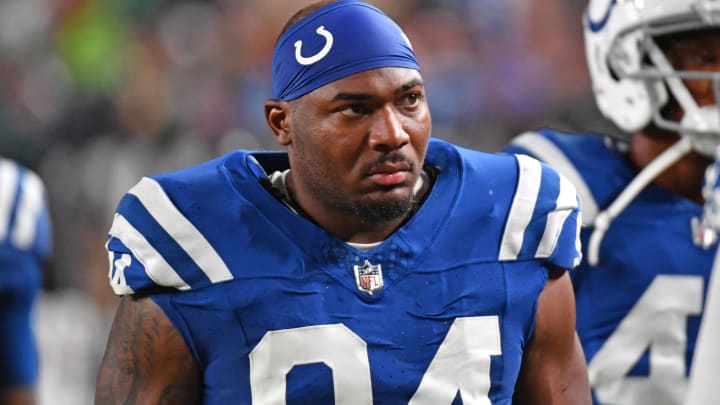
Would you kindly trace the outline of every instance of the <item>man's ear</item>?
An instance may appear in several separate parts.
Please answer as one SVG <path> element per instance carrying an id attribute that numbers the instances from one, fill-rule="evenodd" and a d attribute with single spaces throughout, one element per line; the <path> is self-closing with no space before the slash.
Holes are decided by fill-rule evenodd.
<path id="1" fill-rule="evenodd" d="M 286 146 L 291 143 L 290 131 L 291 127 L 290 120 L 290 107 L 288 102 L 274 99 L 270 99 L 264 104 L 265 116 L 269 126 L 273 133 L 276 137 L 279 144 Z"/>

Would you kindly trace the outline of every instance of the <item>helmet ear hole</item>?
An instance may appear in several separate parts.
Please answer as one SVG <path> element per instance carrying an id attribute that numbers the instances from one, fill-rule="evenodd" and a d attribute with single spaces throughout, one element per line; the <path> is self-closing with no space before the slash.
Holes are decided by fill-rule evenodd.
<path id="1" fill-rule="evenodd" d="M 645 81 L 649 100 L 653 106 L 664 106 L 667 102 L 669 98 L 669 91 L 664 81 L 659 79 L 653 79 L 647 78 Z M 644 54 L 641 60 L 641 65 L 650 68 L 656 68 L 655 64 L 650 59 L 648 55 Z"/>
<path id="2" fill-rule="evenodd" d="M 625 52 L 621 46 L 614 46 L 609 49 L 606 61 L 608 72 L 609 77 L 613 80 L 617 82 L 622 80 L 621 76 L 618 72 L 626 70 L 629 64 L 630 60 L 630 56 Z"/>
<path id="3" fill-rule="evenodd" d="M 612 61 L 612 57 L 603 57 L 604 51 L 601 45 L 597 44 L 593 49 L 594 56 L 593 60 L 598 62 L 597 71 L 603 73 L 601 72 L 606 72 L 608 77 L 614 81 L 619 82 L 620 78 L 613 67 Z"/>
<path id="4" fill-rule="evenodd" d="M 662 81 L 654 80 L 650 83 L 648 83 L 648 95 L 653 105 L 662 106 L 666 105 L 669 98 L 668 94 L 669 92 L 665 84 Z"/>
<path id="5" fill-rule="evenodd" d="M 606 60 L 606 69 L 607 67 L 609 77 L 613 80 L 617 82 L 621 80 L 619 76 L 613 67 L 611 62 L 610 60 Z"/>

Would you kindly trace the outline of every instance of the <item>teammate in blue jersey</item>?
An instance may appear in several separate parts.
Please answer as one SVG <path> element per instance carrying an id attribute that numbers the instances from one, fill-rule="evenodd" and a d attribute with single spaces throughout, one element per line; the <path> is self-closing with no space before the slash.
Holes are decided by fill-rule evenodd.
<path id="1" fill-rule="evenodd" d="M 684 405 L 715 405 L 717 401 L 717 377 L 720 373 L 720 348 L 717 344 L 720 340 L 720 257 L 716 254 L 710 279 L 708 283 L 703 317 L 700 327 L 694 353 L 687 397 Z M 716 232 L 720 231 L 720 147 L 715 152 L 715 161 L 706 171 L 703 193 L 704 201 L 703 222 Z"/>
<path id="2" fill-rule="evenodd" d="M 273 96 L 264 106 L 267 122 L 285 152 L 237 151 L 189 169 L 142 178 L 120 202 L 109 233 L 110 279 L 114 291 L 122 296 L 98 378 L 95 403 L 318 404 L 589 404 L 590 400 L 586 364 L 575 331 L 574 300 L 568 270 L 579 261 L 579 212 L 577 194 L 569 181 L 536 159 L 480 153 L 430 138 L 431 122 L 423 81 L 412 47 L 400 28 L 378 9 L 360 1 L 324 2 L 305 8 L 292 18 L 276 43 L 273 61 Z"/>
<path id="3" fill-rule="evenodd" d="M 584 16 L 586 55 L 599 110 L 621 130 L 615 137 L 561 133 L 548 129 L 526 133 L 516 138 L 505 151 L 528 154 L 545 161 L 565 175 L 577 187 L 583 211 L 583 263 L 572 273 L 578 317 L 578 332 L 585 351 L 595 403 L 605 404 L 684 404 L 690 370 L 708 279 L 717 245 L 717 234 L 702 218 L 702 177 L 720 140 L 720 113 L 718 92 L 720 81 L 720 1 L 647 0 L 643 2 L 591 0 Z"/>
<path id="4" fill-rule="evenodd" d="M 36 402 L 35 391 L 38 374 L 38 357 L 35 339 L 32 328 L 32 310 L 41 287 L 42 267 L 50 254 L 50 220 L 46 202 L 45 188 L 40 178 L 33 172 L 8 159 L 0 158 L 0 403 L 9 405 L 32 404 Z"/>

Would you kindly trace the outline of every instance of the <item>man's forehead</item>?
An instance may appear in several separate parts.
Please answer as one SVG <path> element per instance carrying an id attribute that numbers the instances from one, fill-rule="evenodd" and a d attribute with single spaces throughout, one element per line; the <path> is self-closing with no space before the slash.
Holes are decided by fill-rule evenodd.
<path id="1" fill-rule="evenodd" d="M 317 89 L 318 94 L 328 95 L 327 94 L 348 92 L 353 93 L 366 93 L 380 91 L 394 92 L 406 90 L 410 87 L 419 86 L 423 86 L 423 80 L 420 72 L 414 69 L 391 67 L 374 69 L 353 74 L 330 83 Z"/>
<path id="2" fill-rule="evenodd" d="M 703 29 L 694 30 L 668 34 L 657 38 L 660 44 L 661 45 L 678 46 L 683 46 L 695 44 L 703 45 L 705 44 L 712 45 L 710 44 L 720 45 L 720 28 L 705 28 Z"/>

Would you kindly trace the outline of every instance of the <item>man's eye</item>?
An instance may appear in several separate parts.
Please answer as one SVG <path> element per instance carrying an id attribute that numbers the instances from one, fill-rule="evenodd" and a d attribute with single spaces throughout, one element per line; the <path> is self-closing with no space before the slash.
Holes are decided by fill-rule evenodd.
<path id="1" fill-rule="evenodd" d="M 695 70 L 716 71 L 720 69 L 720 54 L 717 52 L 713 52 L 705 50 L 689 49 L 685 50 L 677 51 L 672 55 L 672 59 L 679 70 Z"/>
<path id="2" fill-rule="evenodd" d="M 709 65 L 717 65 L 718 59 L 716 54 L 712 53 L 699 53 L 695 58 L 696 63 L 700 65 L 706 66 Z"/>
<path id="3" fill-rule="evenodd" d="M 414 107 L 418 105 L 422 98 L 422 95 L 419 93 L 409 93 L 401 100 L 400 105 L 404 107 Z"/>
<path id="4" fill-rule="evenodd" d="M 346 115 L 352 116 L 356 116 L 368 114 L 371 110 L 369 108 L 363 105 L 355 104 L 357 105 L 351 105 L 344 108 L 340 110 L 340 112 Z"/>

